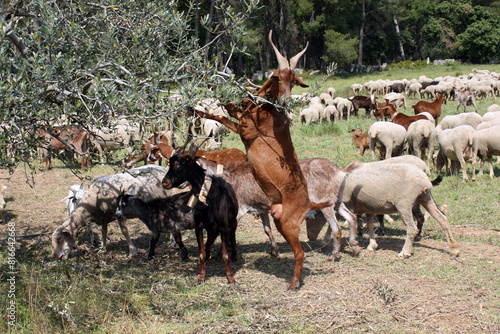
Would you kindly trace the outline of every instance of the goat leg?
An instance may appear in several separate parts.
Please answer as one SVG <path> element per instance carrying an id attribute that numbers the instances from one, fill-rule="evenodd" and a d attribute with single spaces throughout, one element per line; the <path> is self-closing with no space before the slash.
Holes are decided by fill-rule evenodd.
<path id="1" fill-rule="evenodd" d="M 235 284 L 236 282 L 231 271 L 230 262 L 228 251 L 229 238 L 227 234 L 228 233 L 222 233 L 221 236 L 222 252 L 222 256 L 224 260 L 225 264 L 226 272 L 226 277 L 228 281 L 228 284 Z"/>
<path id="2" fill-rule="evenodd" d="M 203 229 L 197 227 L 195 230 L 199 250 L 200 266 L 200 272 L 198 280 L 198 284 L 200 284 L 206 280 L 206 270 L 205 268 L 206 254 L 204 246 L 203 235 Z"/>
<path id="3" fill-rule="evenodd" d="M 189 257 L 188 252 L 184 244 L 183 243 L 181 233 L 178 231 L 177 231 L 173 233 L 173 234 L 175 241 L 179 247 L 181 258 L 184 261 L 189 261 Z"/>
<path id="4" fill-rule="evenodd" d="M 150 243 L 150 247 L 148 256 L 148 260 L 150 260 L 154 257 L 155 249 L 155 248 L 160 236 L 160 233 L 157 231 L 151 231 L 153 232 L 152 237 Z"/>

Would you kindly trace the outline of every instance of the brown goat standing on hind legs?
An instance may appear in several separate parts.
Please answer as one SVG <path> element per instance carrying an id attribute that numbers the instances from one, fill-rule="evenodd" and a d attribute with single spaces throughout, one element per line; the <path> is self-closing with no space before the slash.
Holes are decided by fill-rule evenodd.
<path id="1" fill-rule="evenodd" d="M 200 112 L 198 115 L 217 120 L 239 135 L 246 148 L 248 160 L 253 174 L 257 182 L 272 202 L 271 211 L 277 229 L 291 246 L 295 257 L 295 267 L 294 274 L 288 289 L 295 290 L 299 282 L 303 267 L 304 251 L 299 240 L 300 227 L 309 210 L 318 210 L 334 204 L 332 201 L 316 204 L 311 203 L 308 196 L 306 180 L 300 168 L 297 156 L 294 149 L 289 128 L 291 123 L 284 108 L 278 108 L 270 103 L 257 104 L 257 99 L 249 97 L 240 102 L 224 105 L 230 116 L 238 119 L 237 123 L 224 117 L 205 114 Z M 272 31 L 269 31 L 269 40 L 278 59 L 279 67 L 257 92 L 258 97 L 262 98 L 266 96 L 272 103 L 284 96 L 290 99 L 292 87 L 297 84 L 303 87 L 309 87 L 302 82 L 302 78 L 296 77 L 294 69 L 298 60 L 307 49 L 307 44 L 305 49 L 290 59 L 290 62 L 280 54 L 271 39 Z"/>

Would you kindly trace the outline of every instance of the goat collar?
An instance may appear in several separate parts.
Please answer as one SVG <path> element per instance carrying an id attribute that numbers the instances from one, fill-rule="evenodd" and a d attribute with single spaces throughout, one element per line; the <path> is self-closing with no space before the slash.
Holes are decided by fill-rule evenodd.
<path id="1" fill-rule="evenodd" d="M 200 191 L 197 195 L 192 193 L 192 191 L 189 192 L 186 197 L 190 194 L 187 204 L 190 208 L 195 209 L 196 207 L 200 208 L 197 203 L 201 203 L 205 207 L 209 205 L 206 202 L 212 183 L 212 176 L 205 175 L 205 179 Z M 216 176 L 223 176 L 223 165 L 217 163 L 217 171 Z"/>

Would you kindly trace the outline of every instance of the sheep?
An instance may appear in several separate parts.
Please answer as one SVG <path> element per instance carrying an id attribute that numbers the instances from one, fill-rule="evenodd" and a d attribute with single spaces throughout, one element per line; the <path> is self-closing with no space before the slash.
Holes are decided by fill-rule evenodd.
<path id="1" fill-rule="evenodd" d="M 377 247 L 373 231 L 373 215 L 380 214 L 388 214 L 398 212 L 406 226 L 407 234 L 405 243 L 398 257 L 405 258 L 410 257 L 412 253 L 412 247 L 414 239 L 417 234 L 417 228 L 412 216 L 412 209 L 421 204 L 443 228 L 453 255 L 458 257 L 459 253 L 458 244 L 452 236 L 448 220 L 437 207 L 430 193 L 432 183 L 422 170 L 411 164 L 388 164 L 364 169 L 355 169 L 347 176 L 343 199 L 346 206 L 356 214 L 366 213 L 370 237 L 368 250 L 374 251 Z"/>
<path id="2" fill-rule="evenodd" d="M 470 113 L 464 113 L 456 115 L 448 115 L 444 117 L 441 121 L 436 127 L 436 131 L 438 135 L 443 131 L 441 130 L 450 129 L 456 127 L 460 125 L 469 125 L 475 128 L 484 120 L 478 113 L 472 112 Z"/>
<path id="3" fill-rule="evenodd" d="M 334 123 L 337 123 L 337 121 L 339 118 L 339 113 L 337 109 L 334 105 L 329 105 L 324 108 L 322 116 L 322 120 L 327 120 L 330 124 L 332 120 L 332 118 Z"/>
<path id="4" fill-rule="evenodd" d="M 455 161 L 459 161 L 462 169 L 464 181 L 468 180 L 464 157 L 472 151 L 473 140 L 475 131 L 473 127 L 469 125 L 460 125 L 460 126 L 450 129 L 443 130 L 437 137 L 440 148 L 438 154 L 438 158 L 444 159 L 444 164 L 447 164 L 447 160 Z M 442 167 L 442 162 L 437 158 L 436 165 L 436 170 L 438 174 Z"/>
<path id="5" fill-rule="evenodd" d="M 403 106 L 406 111 L 406 100 L 403 94 L 397 93 L 391 92 L 393 93 L 389 93 L 383 96 L 384 100 L 385 100 L 396 107 L 396 110 L 399 110 L 399 106 Z"/>
<path id="6" fill-rule="evenodd" d="M 3 191 L 8 188 L 5 185 L 1 184 L 0 185 L 0 223 L 4 223 L 5 222 L 3 216 L 2 211 L 5 207 L 6 202 L 3 195 Z"/>
<path id="7" fill-rule="evenodd" d="M 321 101 L 321 103 L 326 104 L 326 101 L 333 98 L 332 97 L 329 93 L 321 93 L 319 96 L 319 97 Z"/>
<path id="8" fill-rule="evenodd" d="M 433 101 L 436 97 L 436 86 L 434 85 L 430 85 L 425 88 L 424 87 L 422 93 L 427 96 L 427 99 L 432 99 Z"/>
<path id="9" fill-rule="evenodd" d="M 494 174 L 492 162 L 492 156 L 495 155 L 497 156 L 500 155 L 500 125 L 499 125 L 482 130 L 476 131 L 474 135 L 472 160 L 473 162 L 473 174 L 472 179 L 475 180 L 476 178 L 475 172 L 477 163 L 476 158 L 478 155 L 480 159 L 480 169 L 478 175 L 483 175 L 483 170 L 484 162 L 487 158 L 489 164 L 490 170 L 490 177 L 494 179 Z"/>
<path id="10" fill-rule="evenodd" d="M 404 142 L 406 133 L 406 129 L 401 125 L 388 122 L 374 122 L 368 131 L 368 137 L 372 160 L 373 162 L 375 159 L 375 147 L 379 148 L 381 152 L 385 152 L 385 159 L 389 158 L 393 155 L 401 155 L 404 147 Z"/>
<path id="11" fill-rule="evenodd" d="M 152 233 L 148 255 L 148 259 L 152 259 L 155 254 L 155 248 L 161 233 L 171 233 L 174 237 L 176 242 L 179 247 L 182 260 L 188 260 L 188 253 L 182 241 L 180 232 L 187 229 L 194 229 L 195 225 L 194 214 L 191 208 L 186 205 L 185 197 L 187 192 L 177 194 L 169 197 L 146 200 L 141 200 L 138 194 L 134 195 L 135 189 L 131 189 L 129 193 L 121 192 L 117 199 L 117 206 L 115 214 L 118 220 L 122 220 L 129 216 L 134 216 L 139 218 L 148 228 Z"/>
<path id="12" fill-rule="evenodd" d="M 421 99 L 421 94 L 420 92 L 422 88 L 422 86 L 420 83 L 416 82 L 411 84 L 410 84 L 407 95 L 408 95 L 409 99 L 411 97 Z"/>
<path id="13" fill-rule="evenodd" d="M 299 115 L 299 119 L 301 124 L 309 125 L 312 122 L 321 122 L 321 119 L 320 114 L 317 109 L 313 108 L 306 108 L 301 111 Z"/>
<path id="14" fill-rule="evenodd" d="M 148 165 L 128 170 L 122 173 L 97 178 L 90 186 L 77 206 L 66 221 L 53 232 L 52 239 L 52 256 L 59 260 L 63 260 L 67 258 L 71 249 L 75 247 L 78 234 L 85 227 L 92 223 L 95 223 L 102 226 L 102 237 L 101 242 L 104 249 L 106 248 L 107 234 L 107 225 L 111 222 L 115 220 L 115 213 L 117 205 L 117 197 L 121 191 L 128 191 L 133 187 L 139 191 L 141 199 L 146 200 L 166 197 L 171 193 L 161 188 L 161 180 L 163 176 L 167 171 L 165 167 L 153 165 Z M 124 220 L 119 220 L 118 222 L 122 232 L 127 240 L 129 248 L 129 256 L 133 256 L 137 255 L 137 251 L 131 240 L 126 226 Z"/>
<path id="15" fill-rule="evenodd" d="M 494 104 L 490 106 L 487 109 L 487 113 L 492 112 L 500 111 L 500 106 L 498 104 Z"/>
<path id="16" fill-rule="evenodd" d="M 339 119 L 343 118 L 345 116 L 346 119 L 349 120 L 350 114 L 354 109 L 353 103 L 348 99 L 342 98 L 337 102 L 337 109 L 339 113 Z"/>
<path id="17" fill-rule="evenodd" d="M 418 121 L 411 123 L 407 131 L 405 139 L 408 147 L 408 153 L 412 155 L 418 156 L 419 152 L 421 159 L 426 161 L 427 166 L 430 170 L 430 162 L 432 158 L 434 151 L 434 147 L 436 138 L 436 134 L 434 122 L 427 120 L 418 120 Z M 426 159 L 423 157 L 427 156 Z M 427 150 L 427 155 L 425 154 Z"/>
<path id="18" fill-rule="evenodd" d="M 363 85 L 355 83 L 351 85 L 351 88 L 354 94 L 355 95 L 359 95 L 361 92 L 363 88 Z"/>
<path id="19" fill-rule="evenodd" d="M 334 89 L 336 88 L 330 87 L 327 88 L 327 93 L 331 95 L 332 98 L 334 98 L 336 90 Z"/>
<path id="20" fill-rule="evenodd" d="M 500 117 L 498 118 L 487 121 L 484 121 L 477 125 L 475 129 L 477 131 L 482 130 L 495 126 L 500 125 Z"/>
<path id="21" fill-rule="evenodd" d="M 232 246 L 231 260 L 236 261 L 237 252 L 235 239 L 237 224 L 238 204 L 235 192 L 229 183 L 219 176 L 206 171 L 199 163 L 200 157 L 195 157 L 198 146 L 193 143 L 186 155 L 182 154 L 183 148 L 178 149 L 169 159 L 169 169 L 162 179 L 162 187 L 169 190 L 186 182 L 190 183 L 192 196 L 187 204 L 194 208 L 195 231 L 198 244 L 200 259 L 200 272 L 197 283 L 202 283 L 206 278 L 205 261 L 210 258 L 210 247 L 220 233 L 221 237 L 222 256 L 225 263 L 226 277 L 229 284 L 236 284 L 229 262 L 228 247 Z M 207 230 L 207 241 L 205 246 L 203 239 L 203 229 Z"/>
<path id="22" fill-rule="evenodd" d="M 495 119 L 500 118 L 500 108 L 499 110 L 495 110 L 491 107 L 498 106 L 494 104 L 488 108 L 488 110 L 482 117 L 482 121 L 485 122 L 490 121 Z"/>

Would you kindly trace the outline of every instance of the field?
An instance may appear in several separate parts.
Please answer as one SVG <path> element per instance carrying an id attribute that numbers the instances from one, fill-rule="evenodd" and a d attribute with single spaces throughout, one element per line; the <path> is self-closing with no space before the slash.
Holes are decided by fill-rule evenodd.
<path id="1" fill-rule="evenodd" d="M 182 234 L 191 256 L 190 262 L 181 262 L 176 247 L 169 247 L 162 236 L 156 250 L 156 258 L 146 262 L 150 233 L 139 220 L 131 220 L 128 225 L 139 253 L 134 259 L 126 256 L 127 245 L 116 223 L 111 224 L 107 253 L 91 247 L 87 232 L 80 233 L 79 247 L 66 262 L 56 262 L 51 259 L 50 235 L 66 216 L 63 199 L 70 185 L 83 183 L 86 188 L 95 177 L 116 172 L 109 166 L 95 166 L 86 171 L 74 173 L 57 161 L 52 171 L 43 171 L 41 162 L 33 175 L 21 165 L 12 175 L 0 170 L 0 182 L 7 185 L 4 215 L 7 223 L 1 224 L 0 265 L 0 332 L 29 333 L 279 333 L 500 333 L 500 163 L 495 163 L 495 180 L 486 175 L 473 182 L 462 182 L 462 176 L 445 176 L 443 182 L 432 190 L 433 198 L 449 218 L 454 236 L 460 244 L 461 255 L 455 258 L 451 255 L 442 230 L 432 218 L 424 223 L 423 237 L 414 243 L 414 256 L 402 261 L 397 256 L 404 242 L 405 232 L 403 224 L 395 214 L 393 223 L 386 223 L 387 235 L 376 238 L 380 248 L 375 252 L 363 251 L 359 257 L 353 257 L 347 244 L 348 231 L 344 224 L 342 259 L 337 262 L 328 262 L 331 246 L 323 246 L 320 241 L 309 242 L 302 225 L 301 239 L 306 255 L 301 287 L 295 292 L 285 292 L 292 275 L 294 260 L 291 249 L 278 232 L 273 230 L 280 248 L 279 259 L 269 255 L 270 246 L 260 223 L 248 215 L 240 222 L 237 232 L 239 260 L 231 265 L 238 284 L 227 286 L 223 261 L 210 260 L 207 264 L 207 282 L 197 285 L 198 266 L 196 241 L 192 230 Z M 358 126 L 365 129 L 375 120 L 360 116 L 336 124 L 316 124 L 305 127 L 296 122 L 292 130 L 294 143 L 299 158 L 324 157 L 344 167 L 355 159 L 370 161 L 369 152 L 361 159 L 351 141 L 350 130 Z M 397 79 L 418 77 L 423 74 L 429 77 L 468 74 L 474 65 L 428 66 L 418 70 L 396 70 L 329 79 L 322 87 L 334 86 L 340 96 L 350 96 L 349 85 L 382 78 Z M 15 263 L 10 261 L 8 231 L 14 230 L 16 236 Z M 223 146 L 244 149 L 238 136 L 228 135 Z M 477 103 L 479 113 L 483 114 L 488 106 L 498 102 L 491 98 Z M 443 105 L 443 116 L 455 113 L 456 101 Z M 500 64 L 475 67 L 500 72 Z M 411 106 L 417 100 L 407 100 L 407 114 L 413 114 Z M 320 77 L 303 76 L 306 82 L 321 81 Z M 365 249 L 368 241 L 366 232 L 359 243 Z M 8 325 L 9 315 L 15 315 L 14 327 Z M 100 240 L 100 228 L 94 227 L 94 232 Z M 292 93 L 299 94 L 307 90 L 297 89 Z M 16 312 L 8 311 L 12 302 Z M 473 168 L 468 163 L 469 176 Z"/>

